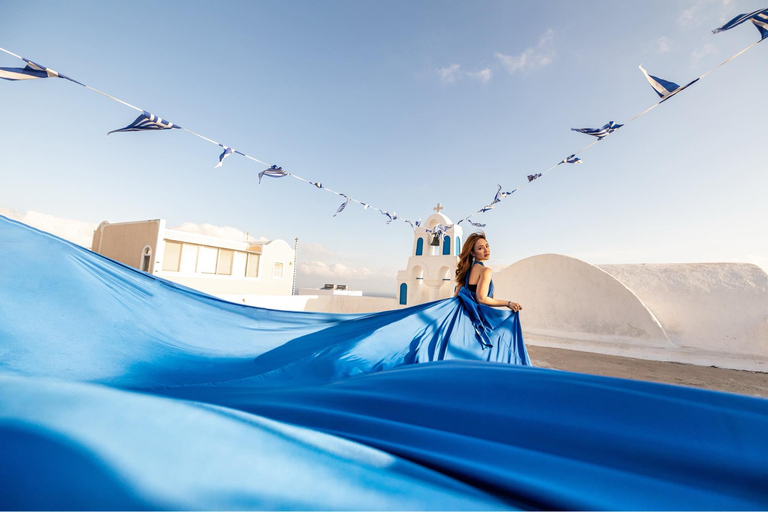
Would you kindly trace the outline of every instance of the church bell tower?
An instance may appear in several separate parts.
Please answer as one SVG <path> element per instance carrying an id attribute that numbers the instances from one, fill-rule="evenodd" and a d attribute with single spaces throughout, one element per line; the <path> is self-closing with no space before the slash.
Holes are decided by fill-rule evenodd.
<path id="1" fill-rule="evenodd" d="M 439 202 L 433 214 L 428 217 L 421 226 L 415 229 L 413 245 L 406 269 L 397 273 L 397 293 L 399 308 L 451 297 L 454 293 L 455 273 L 463 239 L 462 228 L 453 224 L 449 217 L 439 212 L 444 209 Z"/>

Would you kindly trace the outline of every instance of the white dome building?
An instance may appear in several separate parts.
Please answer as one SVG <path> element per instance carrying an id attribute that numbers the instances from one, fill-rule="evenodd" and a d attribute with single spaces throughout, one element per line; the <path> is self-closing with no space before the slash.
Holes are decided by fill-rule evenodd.
<path id="1" fill-rule="evenodd" d="M 444 208 L 439 203 L 434 209 L 437 213 L 430 215 L 421 226 L 415 229 L 412 251 L 406 269 L 399 271 L 397 276 L 398 304 L 400 308 L 450 297 L 454 294 L 454 278 L 463 239 L 462 227 L 456 225 L 445 215 L 439 212 Z M 446 228 L 438 238 L 427 230 L 433 230 L 439 226 Z"/>

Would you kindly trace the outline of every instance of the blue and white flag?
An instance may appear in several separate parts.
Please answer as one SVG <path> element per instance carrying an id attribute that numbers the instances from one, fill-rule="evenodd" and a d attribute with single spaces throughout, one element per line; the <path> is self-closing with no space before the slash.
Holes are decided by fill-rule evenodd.
<path id="1" fill-rule="evenodd" d="M 33 62 L 27 59 L 22 59 L 28 64 L 23 68 L 0 68 L 0 78 L 11 81 L 34 79 L 54 77 L 62 78 L 78 84 L 79 85 L 84 86 L 85 85 L 55 71 Z"/>
<path id="2" fill-rule="evenodd" d="M 682 87 L 673 82 L 662 79 L 652 75 L 649 75 L 645 69 L 640 64 L 639 68 L 643 73 L 654 90 L 662 99 L 664 101 L 695 83 L 700 79 L 697 78 L 689 83 Z"/>
<path id="3" fill-rule="evenodd" d="M 320 182 L 311 182 L 309 183 L 319 189 L 322 189 L 323 187 L 322 183 Z"/>
<path id="4" fill-rule="evenodd" d="M 421 219 L 417 220 L 419 221 L 415 221 L 415 223 L 409 220 L 403 220 L 407 223 L 415 230 L 416 228 L 420 227 L 421 223 Z"/>
<path id="5" fill-rule="evenodd" d="M 542 173 L 536 173 L 538 174 L 529 175 L 527 176 L 528 180 L 529 183 L 541 177 L 542 175 Z"/>
<path id="6" fill-rule="evenodd" d="M 439 223 L 438 225 L 431 229 L 426 229 L 426 232 L 430 233 L 439 237 L 441 237 L 446 230 L 450 228 Z"/>
<path id="7" fill-rule="evenodd" d="M 475 227 L 482 228 L 486 227 L 486 224 L 481 223 L 477 222 L 473 222 L 470 217 L 468 217 L 464 220 L 467 220 L 471 225 Z"/>
<path id="8" fill-rule="evenodd" d="M 572 154 L 559 163 L 557 164 L 559 165 L 564 163 L 573 164 L 579 164 L 583 163 L 581 159 L 575 156 L 575 154 Z"/>
<path id="9" fill-rule="evenodd" d="M 729 30 L 739 25 L 748 20 L 751 20 L 752 22 L 759 31 L 761 35 L 761 41 L 767 37 L 768 37 L 768 8 L 754 11 L 754 12 L 738 15 L 722 26 L 713 30 L 713 34 Z"/>
<path id="10" fill-rule="evenodd" d="M 349 203 L 350 202 L 350 198 L 344 194 L 338 194 L 346 198 L 346 201 L 342 204 L 339 207 L 336 212 L 333 216 L 334 217 L 343 211 Z"/>
<path id="11" fill-rule="evenodd" d="M 367 210 L 370 206 L 366 203 L 361 202 L 359 203 L 363 206 L 364 210 Z"/>
<path id="12" fill-rule="evenodd" d="M 488 211 L 489 211 L 495 207 L 495 205 L 493 202 L 492 204 L 484 206 L 484 207 L 480 209 L 477 213 L 484 213 Z"/>
<path id="13" fill-rule="evenodd" d="M 219 145 L 225 149 L 223 153 L 221 154 L 219 158 L 219 163 L 213 168 L 217 168 L 222 166 L 223 162 L 223 160 L 231 154 L 232 154 L 233 150 L 233 149 L 223 145 L 219 144 Z"/>
<path id="14" fill-rule="evenodd" d="M 117 132 L 146 131 L 157 130 L 176 129 L 180 129 L 181 127 L 145 111 L 134 120 L 131 124 L 124 128 L 108 132 L 107 135 Z"/>
<path id="15" fill-rule="evenodd" d="M 623 125 L 614 123 L 612 120 L 601 128 L 583 128 L 579 129 L 573 128 L 570 130 L 594 136 L 601 140 L 611 133 L 622 127 Z"/>
<path id="16" fill-rule="evenodd" d="M 398 217 L 395 211 L 391 213 L 387 211 L 382 211 L 380 212 L 388 218 L 387 222 L 385 223 L 390 224 L 394 219 L 395 221 Z"/>
<path id="17" fill-rule="evenodd" d="M 514 192 L 514 190 L 510 192 L 502 192 L 502 187 L 499 183 L 498 187 L 497 194 L 496 192 L 493 202 L 490 204 L 494 204 L 499 202 L 510 195 Z"/>
<path id="18" fill-rule="evenodd" d="M 288 173 L 282 169 L 282 167 L 276 165 L 272 165 L 271 167 L 259 173 L 259 185 L 263 176 L 266 176 L 274 178 L 280 178 L 288 175 Z"/>

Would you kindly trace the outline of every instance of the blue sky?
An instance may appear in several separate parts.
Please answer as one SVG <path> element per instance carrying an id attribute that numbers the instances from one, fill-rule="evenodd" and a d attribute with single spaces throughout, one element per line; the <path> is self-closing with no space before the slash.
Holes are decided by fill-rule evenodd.
<path id="1" fill-rule="evenodd" d="M 597 127 L 611 120 L 622 123 L 657 101 L 637 66 L 642 63 L 650 73 L 682 84 L 696 78 L 760 37 L 751 23 L 714 36 L 710 31 L 737 14 L 768 6 L 764 2 L 708 0 L 621 2 L 554 1 L 394 2 L 345 1 L 223 2 L 4 1 L 0 3 L 0 46 L 264 161 L 409 219 L 426 218 L 439 200 L 454 221 L 490 202 L 499 183 L 509 191 L 590 142 L 590 137 L 570 131 L 571 127 Z M 61 79 L 0 83 L 0 105 L 5 117 L 0 139 L 0 208 L 19 217 L 33 213 L 84 223 L 165 218 L 171 226 L 187 222 L 234 228 L 262 238 L 299 239 L 299 286 L 344 282 L 370 293 L 394 295 L 396 270 L 405 268 L 414 235 L 406 223 L 385 224 L 384 216 L 353 204 L 334 219 L 340 198 L 290 178 L 257 182 L 260 165 L 235 155 L 214 171 L 220 148 L 181 131 L 104 135 L 136 118 L 133 110 Z M 494 265 L 506 265 L 535 254 L 560 253 L 595 263 L 752 262 L 768 269 L 765 133 L 761 104 L 768 76 L 767 45 L 762 43 L 658 108 L 581 154 L 584 164 L 559 167 L 474 220 L 486 223 Z M 0 66 L 17 66 L 20 61 L 2 53 Z"/>

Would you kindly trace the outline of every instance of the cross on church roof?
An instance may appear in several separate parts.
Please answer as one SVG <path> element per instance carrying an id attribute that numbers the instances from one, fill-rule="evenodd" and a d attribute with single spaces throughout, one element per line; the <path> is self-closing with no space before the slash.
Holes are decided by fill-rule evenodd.
<path id="1" fill-rule="evenodd" d="M 434 210 L 438 213 L 443 209 L 445 208 L 438 202 L 437 206 L 432 209 Z"/>

